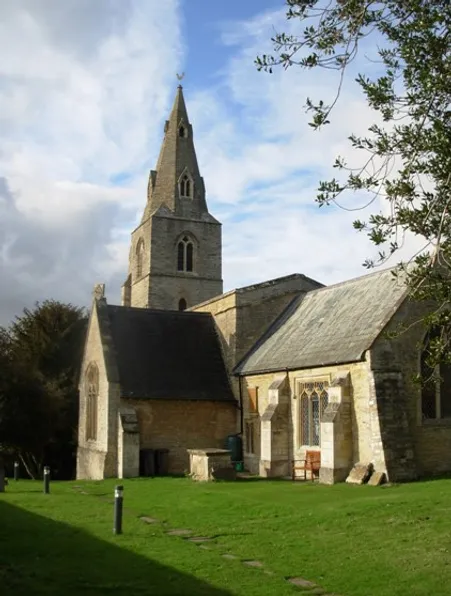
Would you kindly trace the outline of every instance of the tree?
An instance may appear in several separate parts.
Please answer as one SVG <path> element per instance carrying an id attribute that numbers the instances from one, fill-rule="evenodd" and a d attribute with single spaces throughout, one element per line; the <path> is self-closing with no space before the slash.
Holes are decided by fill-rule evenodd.
<path id="1" fill-rule="evenodd" d="M 352 135 L 349 139 L 353 147 L 366 152 L 365 166 L 353 169 L 339 156 L 334 165 L 338 172 L 335 179 L 319 182 L 317 201 L 320 206 L 334 203 L 340 206 L 340 197 L 346 192 L 368 193 L 367 205 L 381 198 L 389 208 L 371 215 L 367 221 L 355 220 L 354 229 L 366 232 L 379 251 L 377 260 L 367 259 L 364 264 L 369 268 L 384 263 L 399 251 L 406 233 L 411 233 L 424 240 L 423 250 L 413 256 L 410 263 L 400 262 L 394 274 L 402 274 L 414 299 L 425 301 L 432 300 L 439 306 L 422 320 L 428 330 L 441 329 L 430 347 L 430 364 L 443 359 L 451 362 L 451 316 L 449 308 L 451 300 L 451 220 L 449 215 L 451 196 L 451 8 L 449 0 L 332 0 L 325 4 L 318 0 L 286 0 L 288 20 L 298 21 L 299 35 L 279 33 L 272 38 L 275 54 L 256 58 L 257 69 L 270 72 L 278 66 L 286 68 L 296 65 L 306 69 L 324 68 L 339 71 L 339 83 L 335 97 L 315 103 L 307 98 L 307 109 L 312 115 L 311 127 L 318 129 L 329 123 L 343 84 L 345 71 L 355 59 L 364 39 L 373 36 L 378 45 L 381 74 L 373 79 L 361 73 L 356 78 L 369 106 L 377 112 L 382 124 L 374 123 L 365 137 Z"/>
<path id="2" fill-rule="evenodd" d="M 86 318 L 82 309 L 54 301 L 46 301 L 36 305 L 33 311 L 26 309 L 7 330 L 0 329 L 0 426 L 1 448 L 17 453 L 31 477 L 40 476 L 45 461 L 64 476 L 70 475 L 68 468 L 73 467 L 73 456 L 75 449 L 78 412 L 78 393 L 77 389 L 78 375 L 86 326 Z"/>

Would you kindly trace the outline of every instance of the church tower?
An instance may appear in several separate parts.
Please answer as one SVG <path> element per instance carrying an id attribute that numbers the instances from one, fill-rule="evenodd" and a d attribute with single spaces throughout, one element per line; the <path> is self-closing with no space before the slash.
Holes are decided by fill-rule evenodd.
<path id="1" fill-rule="evenodd" d="M 129 259 L 129 273 L 122 289 L 122 304 L 126 306 L 178 310 L 183 310 L 223 293 L 222 274 L 222 259 L 221 224 L 208 212 L 204 182 L 199 171 L 193 140 L 193 128 L 189 121 L 181 85 L 179 85 L 169 120 L 165 123 L 163 140 L 156 168 L 150 172 L 146 204 L 140 225 L 133 231 Z"/>

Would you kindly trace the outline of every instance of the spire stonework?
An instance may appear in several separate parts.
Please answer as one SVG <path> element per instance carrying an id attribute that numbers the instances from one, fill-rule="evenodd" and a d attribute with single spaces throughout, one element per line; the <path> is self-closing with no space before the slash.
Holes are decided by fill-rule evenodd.
<path id="1" fill-rule="evenodd" d="M 182 86 L 179 84 L 169 119 L 164 125 L 164 136 L 156 168 L 150 172 L 147 201 L 140 225 L 133 231 L 129 262 L 129 274 L 123 287 L 122 304 L 130 306 L 180 310 L 202 302 L 222 293 L 222 259 L 221 224 L 209 214 L 206 201 L 204 181 L 200 174 L 193 139 L 193 129 L 188 117 Z"/>

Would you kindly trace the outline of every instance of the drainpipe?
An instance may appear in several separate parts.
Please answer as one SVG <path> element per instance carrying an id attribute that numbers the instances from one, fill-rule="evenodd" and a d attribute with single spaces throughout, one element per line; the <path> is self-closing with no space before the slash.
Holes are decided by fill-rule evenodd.
<path id="1" fill-rule="evenodd" d="M 239 399 L 240 419 L 240 432 L 241 436 L 243 436 L 244 428 L 244 417 L 243 408 L 242 391 L 241 376 L 238 376 L 239 386 Z"/>

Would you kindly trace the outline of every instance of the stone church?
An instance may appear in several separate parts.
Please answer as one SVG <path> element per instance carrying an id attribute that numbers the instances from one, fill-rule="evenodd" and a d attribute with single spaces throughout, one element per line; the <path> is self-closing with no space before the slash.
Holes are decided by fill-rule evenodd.
<path id="1" fill-rule="evenodd" d="M 223 293 L 221 225 L 208 211 L 204 181 L 200 174 L 183 93 L 179 85 L 165 132 L 156 168 L 150 172 L 146 202 L 141 222 L 131 235 L 128 275 L 122 288 L 122 306 L 108 305 L 103 284 L 95 286 L 81 372 L 77 478 L 134 477 L 143 473 L 141 454 L 152 448 L 166 454 L 169 473 L 188 472 L 188 449 L 224 448 L 228 434 L 242 436 L 244 469 L 268 478 L 290 476 L 293 460 L 304 460 L 307 450 L 320 452 L 319 480 L 327 484 L 345 480 L 355 463 L 370 464 L 393 482 L 451 471 L 451 374 L 448 366 L 432 371 L 427 368 L 424 355 L 428 340 L 420 324 L 412 325 L 425 311 L 425 305 L 410 302 L 403 282 L 388 269 L 328 287 L 301 274 L 295 274 Z M 425 385 L 414 384 L 412 377 L 419 373 L 431 380 Z M 390 333 L 401 324 L 407 325 L 408 330 L 391 338 Z"/>

